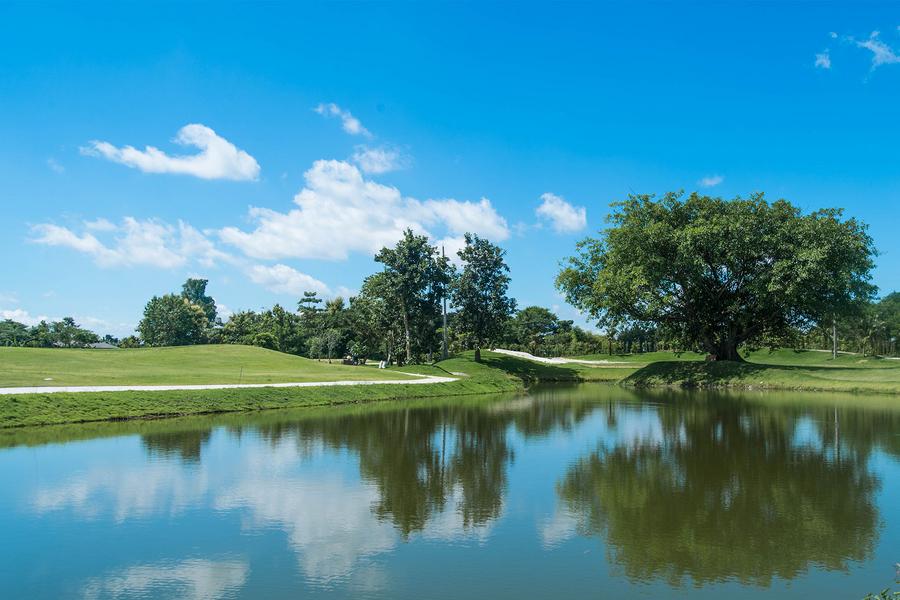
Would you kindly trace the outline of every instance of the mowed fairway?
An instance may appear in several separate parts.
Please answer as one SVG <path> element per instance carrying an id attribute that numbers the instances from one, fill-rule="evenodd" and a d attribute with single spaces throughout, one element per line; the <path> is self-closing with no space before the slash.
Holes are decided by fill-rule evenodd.
<path id="1" fill-rule="evenodd" d="M 813 350 L 780 349 L 775 351 L 761 350 L 750 353 L 745 363 L 705 362 L 696 355 L 683 354 L 679 357 L 664 358 L 665 353 L 647 354 L 630 356 L 640 368 L 624 382 L 637 385 L 673 385 L 787 389 L 826 390 L 856 392 L 900 393 L 900 361 L 857 354 L 841 353 L 833 360 L 830 353 Z"/>
<path id="2" fill-rule="evenodd" d="M 397 372 L 327 363 L 256 347 L 236 345 L 207 345 L 201 346 L 104 350 L 21 348 L 0 348 L 0 387 L 51 386 L 157 385 L 196 384 L 239 384 L 415 379 Z"/>

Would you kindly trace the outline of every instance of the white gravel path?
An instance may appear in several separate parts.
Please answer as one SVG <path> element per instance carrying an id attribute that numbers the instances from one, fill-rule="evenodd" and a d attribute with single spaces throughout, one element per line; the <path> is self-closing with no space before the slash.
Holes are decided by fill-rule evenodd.
<path id="1" fill-rule="evenodd" d="M 621 361 L 592 360 L 555 357 L 551 358 L 539 357 L 526 352 L 503 349 L 498 349 L 491 350 L 494 352 L 525 359 L 548 364 L 560 364 L 573 363 L 591 365 L 607 365 L 632 364 L 632 363 Z"/>
<path id="2" fill-rule="evenodd" d="M 418 379 L 404 380 L 372 380 L 312 382 L 246 384 L 208 384 L 186 385 L 126 385 L 104 386 L 64 386 L 56 387 L 48 386 L 16 387 L 0 388 L 0 395 L 44 394 L 53 393 L 144 391 L 199 390 L 266 388 L 323 387 L 334 386 L 375 385 L 385 384 L 390 385 L 445 383 L 457 381 L 456 377 L 435 376 L 398 372 L 399 373 L 416 377 Z"/>

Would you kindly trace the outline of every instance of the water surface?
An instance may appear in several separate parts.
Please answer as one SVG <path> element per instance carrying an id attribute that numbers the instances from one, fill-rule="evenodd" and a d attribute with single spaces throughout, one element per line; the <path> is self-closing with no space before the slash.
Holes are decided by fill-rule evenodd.
<path id="1" fill-rule="evenodd" d="M 524 397 L 454 399 L 128 423 L 114 423 L 0 431 L 0 589 L 4 598 L 476 598 L 789 597 L 856 598 L 891 585 L 900 556 L 900 402 L 896 398 L 789 393 L 698 394 L 632 391 L 599 385 L 544 387 Z"/>

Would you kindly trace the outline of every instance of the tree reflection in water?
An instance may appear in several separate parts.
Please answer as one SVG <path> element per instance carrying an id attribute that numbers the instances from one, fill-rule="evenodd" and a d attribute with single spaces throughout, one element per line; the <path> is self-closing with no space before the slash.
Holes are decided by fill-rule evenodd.
<path id="1" fill-rule="evenodd" d="M 459 513 L 464 528 L 484 526 L 500 515 L 507 482 L 507 467 L 515 458 L 508 439 L 511 428 L 522 426 L 532 435 L 544 434 L 553 428 L 570 424 L 574 418 L 570 405 L 529 401 L 523 402 L 489 403 L 395 410 L 377 410 L 335 415 L 260 428 L 261 434 L 275 443 L 287 436 L 295 436 L 301 447 L 321 442 L 333 449 L 347 449 L 359 455 L 360 471 L 363 479 L 376 485 L 380 496 L 372 510 L 379 518 L 391 520 L 404 537 L 424 529 L 434 515 L 449 509 Z M 578 419 L 590 413 L 589 408 L 577 411 Z"/>
<path id="2" fill-rule="evenodd" d="M 167 458 L 178 457 L 183 463 L 199 463 L 203 446 L 208 442 L 211 435 L 211 429 L 179 431 L 163 431 L 145 434 L 141 438 L 143 444 L 151 456 L 159 456 Z"/>
<path id="3" fill-rule="evenodd" d="M 866 467 L 872 437 L 858 433 L 882 428 L 876 420 L 856 413 L 838 451 L 834 434 L 820 435 L 818 443 L 796 443 L 797 410 L 773 410 L 722 402 L 679 404 L 659 408 L 662 440 L 645 440 L 599 449 L 576 462 L 558 484 L 557 492 L 565 507 L 577 516 L 583 534 L 604 536 L 609 560 L 633 580 L 664 579 L 677 586 L 687 577 L 696 585 L 729 579 L 768 586 L 774 576 L 790 580 L 814 565 L 828 569 L 846 569 L 848 562 L 869 558 L 876 544 L 879 520 L 874 497 L 879 483 Z M 827 417 L 831 411 L 818 411 Z"/>
<path id="4" fill-rule="evenodd" d="M 900 457 L 900 411 L 831 406 L 793 394 L 759 396 L 636 392 L 601 386 L 555 387 L 527 398 L 503 401 L 480 400 L 330 409 L 317 412 L 221 416 L 204 426 L 143 425 L 142 440 L 151 456 L 175 456 L 185 462 L 199 462 L 214 423 L 237 438 L 249 434 L 274 446 L 290 440 L 302 454 L 324 448 L 357 456 L 360 476 L 377 491 L 371 513 L 392 524 L 404 538 L 436 525 L 435 516 L 452 512 L 458 517 L 452 526 L 467 529 L 487 526 L 501 514 L 516 446 L 550 435 L 569 432 L 592 415 L 591 429 L 580 433 L 598 437 L 597 450 L 573 463 L 556 484 L 561 508 L 576 516 L 582 534 L 603 536 L 609 560 L 629 578 L 640 580 L 662 579 L 678 585 L 687 579 L 697 585 L 729 579 L 766 586 L 776 577 L 790 579 L 813 567 L 841 569 L 872 556 L 880 528 L 875 495 L 880 484 L 867 465 L 874 449 Z M 624 433 L 636 420 L 649 426 L 636 435 Z"/>

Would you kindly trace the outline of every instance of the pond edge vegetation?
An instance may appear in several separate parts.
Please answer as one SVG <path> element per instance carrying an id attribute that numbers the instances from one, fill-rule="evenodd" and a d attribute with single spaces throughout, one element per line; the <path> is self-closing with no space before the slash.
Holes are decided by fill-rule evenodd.
<path id="1" fill-rule="evenodd" d="M 382 401 L 520 393 L 537 384 L 557 382 L 578 383 L 600 383 L 630 387 L 762 390 L 783 390 L 894 394 L 900 393 L 900 377 L 876 378 L 871 373 L 900 374 L 900 362 L 895 366 L 884 360 L 874 361 L 871 368 L 853 366 L 854 357 L 843 357 L 844 364 L 837 366 L 824 365 L 830 356 L 820 353 L 822 359 L 811 365 L 788 364 L 791 354 L 804 355 L 787 351 L 772 355 L 774 364 L 751 362 L 676 360 L 642 363 L 640 354 L 622 358 L 631 360 L 606 365 L 564 364 L 547 364 L 487 351 L 483 352 L 481 362 L 475 362 L 473 350 L 431 365 L 405 365 L 402 370 L 412 373 L 459 377 L 455 382 L 412 385 L 379 385 L 291 388 L 257 388 L 205 390 L 53 393 L 0 396 L 0 428 L 158 418 L 366 403 Z M 767 355 L 763 353 L 750 360 L 764 360 Z M 646 359 L 658 358 L 659 352 Z"/>

